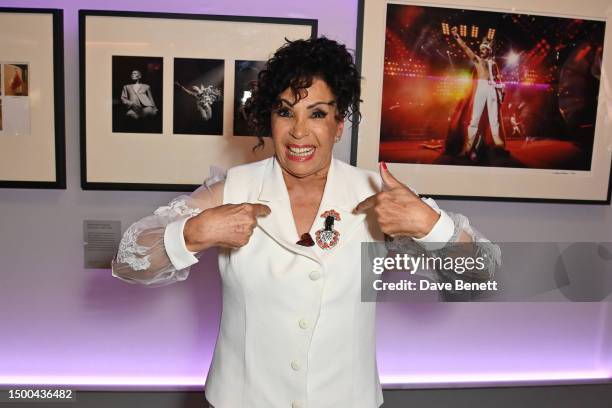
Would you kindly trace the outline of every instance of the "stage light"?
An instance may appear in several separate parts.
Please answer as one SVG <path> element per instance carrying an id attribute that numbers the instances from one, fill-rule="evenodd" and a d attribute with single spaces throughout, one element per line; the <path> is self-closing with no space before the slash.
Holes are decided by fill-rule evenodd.
<path id="1" fill-rule="evenodd" d="M 465 25 L 460 25 L 459 29 L 460 33 L 460 36 L 465 37 L 467 36 L 467 26 Z"/>
<path id="2" fill-rule="evenodd" d="M 472 78 L 471 74 L 467 73 L 460 73 L 456 78 L 456 82 L 464 84 L 468 83 L 471 84 L 472 82 Z"/>
<path id="3" fill-rule="evenodd" d="M 450 34 L 449 26 L 448 23 L 443 22 L 442 25 L 442 30 L 443 34 L 448 35 Z"/>
<path id="4" fill-rule="evenodd" d="M 243 95 L 241 99 L 241 103 L 243 106 L 246 102 L 251 96 L 251 91 L 243 91 Z"/>
<path id="5" fill-rule="evenodd" d="M 495 36 L 495 32 L 496 30 L 492 28 L 489 28 L 487 34 L 486 38 L 489 40 L 493 40 L 494 36 Z"/>
<path id="6" fill-rule="evenodd" d="M 477 26 L 472 25 L 471 30 L 471 37 L 476 38 L 478 37 L 479 27 Z"/>
<path id="7" fill-rule="evenodd" d="M 516 65 L 519 61 L 519 54 L 515 52 L 512 50 L 510 50 L 510 51 L 506 56 L 505 58 L 508 66 L 512 66 Z"/>

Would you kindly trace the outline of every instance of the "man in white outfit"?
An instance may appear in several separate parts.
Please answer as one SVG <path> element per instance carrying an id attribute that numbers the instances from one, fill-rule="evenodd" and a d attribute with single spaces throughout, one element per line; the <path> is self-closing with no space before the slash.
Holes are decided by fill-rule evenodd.
<path id="1" fill-rule="evenodd" d="M 474 65 L 476 70 L 477 80 L 476 88 L 473 99 L 473 106 L 470 120 L 467 131 L 467 136 L 463 148 L 462 153 L 470 158 L 471 151 L 482 114 L 486 105 L 487 111 L 492 137 L 496 147 L 505 149 L 505 144 L 503 140 L 500 136 L 499 109 L 503 98 L 503 83 L 502 85 L 499 69 L 492 57 L 491 43 L 485 38 L 480 45 L 480 55 L 475 54 L 465 43 L 458 34 L 456 27 L 452 27 L 451 32 L 458 44 Z"/>

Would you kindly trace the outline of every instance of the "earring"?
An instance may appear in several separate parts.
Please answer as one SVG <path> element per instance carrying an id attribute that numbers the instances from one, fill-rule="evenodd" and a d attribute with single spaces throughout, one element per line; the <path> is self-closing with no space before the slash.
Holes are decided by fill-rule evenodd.
<path id="1" fill-rule="evenodd" d="M 335 143 L 338 143 L 340 141 L 341 137 L 336 137 L 335 139 Z"/>

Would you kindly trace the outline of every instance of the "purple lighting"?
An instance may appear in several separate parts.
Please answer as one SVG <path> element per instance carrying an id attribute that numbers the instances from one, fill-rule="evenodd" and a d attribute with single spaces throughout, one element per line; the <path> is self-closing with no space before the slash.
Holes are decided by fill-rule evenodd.
<path id="1" fill-rule="evenodd" d="M 203 390 L 218 331 L 221 302 L 221 292 L 215 251 L 204 254 L 187 281 L 157 289 L 133 286 L 113 278 L 109 270 L 83 269 L 82 219 L 121 219 L 123 228 L 173 198 L 176 193 L 80 191 L 78 176 L 79 114 L 78 9 L 96 9 L 310 18 L 319 19 L 319 33 L 346 43 L 350 49 L 355 47 L 357 0 L 290 2 L 283 0 L 210 0 L 128 2 L 116 0 L 1 0 L 4 7 L 64 8 L 66 127 L 69 190 L 55 192 L 1 192 L 0 211 L 11 210 L 0 222 L 4 241 L 0 249 L 2 264 L 0 275 L 0 386 L 35 385 L 63 386 L 83 390 Z M 605 382 L 612 378 L 612 303 L 550 303 L 409 304 L 387 303 L 377 305 L 377 360 L 382 384 L 388 388 L 535 384 L 577 382 Z M 531 227 L 520 206 L 495 207 L 476 202 L 471 208 L 477 221 L 497 225 L 497 217 L 508 218 L 499 226 L 511 225 L 517 237 Z M 583 228 L 585 215 L 571 217 L 568 206 L 566 228 L 570 230 Z"/>
<path id="2" fill-rule="evenodd" d="M 381 376 L 381 382 L 388 388 L 414 388 L 422 386 L 433 387 L 459 386 L 463 387 L 470 386 L 496 385 L 513 386 L 521 384 L 534 384 L 577 382 L 582 380 L 588 382 L 596 382 L 610 379 L 610 373 L 602 370 L 586 371 L 550 372 L 547 371 L 537 372 L 508 372 L 473 374 L 465 374 L 447 375 L 443 374 L 427 375 L 420 375 Z"/>

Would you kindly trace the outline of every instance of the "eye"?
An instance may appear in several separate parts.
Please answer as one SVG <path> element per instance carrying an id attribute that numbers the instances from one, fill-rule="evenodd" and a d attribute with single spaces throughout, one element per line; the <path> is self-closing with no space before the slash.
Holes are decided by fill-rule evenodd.
<path id="1" fill-rule="evenodd" d="M 291 117 L 291 113 L 289 109 L 282 107 L 276 110 L 276 114 L 281 117 Z"/>
<path id="2" fill-rule="evenodd" d="M 312 117 L 315 118 L 324 118 L 327 116 L 327 112 L 325 112 L 321 110 L 315 110 L 314 112 L 313 110 Z"/>

